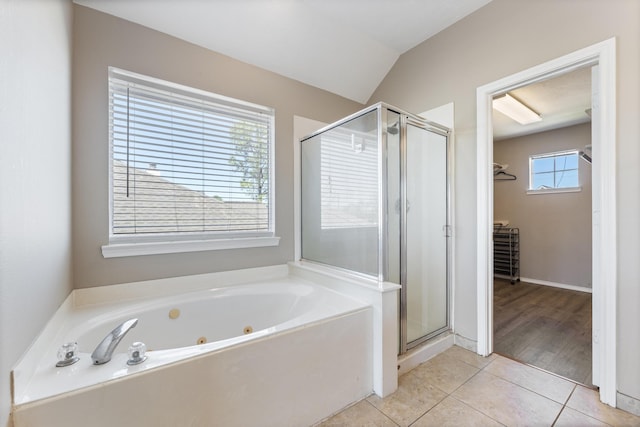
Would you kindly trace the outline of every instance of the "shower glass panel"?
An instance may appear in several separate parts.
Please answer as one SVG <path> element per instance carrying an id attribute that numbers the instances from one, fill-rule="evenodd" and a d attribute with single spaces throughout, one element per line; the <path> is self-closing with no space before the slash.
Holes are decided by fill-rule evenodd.
<path id="1" fill-rule="evenodd" d="M 406 273 L 407 328 L 406 339 L 409 344 L 433 332 L 447 327 L 448 314 L 447 309 L 447 239 L 446 235 L 447 213 L 447 140 L 445 136 L 439 135 L 408 123 L 407 128 L 406 190 L 407 200 L 406 227 L 407 225 L 406 248 L 407 252 Z"/>
<path id="2" fill-rule="evenodd" d="M 449 222 L 448 195 L 448 130 L 381 102 L 323 129 L 301 140 L 301 259 L 340 268 L 386 282 L 400 284 L 400 354 L 433 336 L 448 329 L 448 262 L 449 252 L 446 232 Z"/>
<path id="3" fill-rule="evenodd" d="M 301 181 L 302 205 L 302 250 L 303 258 L 373 276 L 379 275 L 379 186 L 378 164 L 379 160 L 378 111 L 374 110 L 312 137 L 304 142 L 301 152 L 302 156 L 301 168 L 303 172 Z"/>

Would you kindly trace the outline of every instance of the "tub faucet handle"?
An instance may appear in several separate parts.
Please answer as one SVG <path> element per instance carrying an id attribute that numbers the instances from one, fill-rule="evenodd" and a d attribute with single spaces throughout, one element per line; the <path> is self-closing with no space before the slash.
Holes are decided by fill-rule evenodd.
<path id="1" fill-rule="evenodd" d="M 133 318 L 122 323 L 110 332 L 98 345 L 91 355 L 93 363 L 97 365 L 109 362 L 115 349 L 121 340 L 128 331 L 137 325 L 138 320 L 137 318 Z"/>
<path id="2" fill-rule="evenodd" d="M 143 362 L 147 359 L 146 352 L 146 345 L 142 342 L 135 342 L 128 348 L 129 359 L 126 364 L 131 366 L 139 364 Z"/>
<path id="3" fill-rule="evenodd" d="M 56 367 L 64 367 L 69 366 L 75 363 L 79 360 L 78 351 L 78 347 L 76 342 L 69 342 L 62 345 L 58 351 L 57 355 L 58 357 L 58 362 L 56 363 Z"/>

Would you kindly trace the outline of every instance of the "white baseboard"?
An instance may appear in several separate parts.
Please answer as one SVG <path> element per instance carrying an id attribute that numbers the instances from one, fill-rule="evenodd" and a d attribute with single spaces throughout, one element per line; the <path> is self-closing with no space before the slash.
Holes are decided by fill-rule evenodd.
<path id="1" fill-rule="evenodd" d="M 455 334 L 454 340 L 454 344 L 458 346 L 466 349 L 475 353 L 477 353 L 477 341 L 475 340 L 470 339 L 457 334 Z"/>
<path id="2" fill-rule="evenodd" d="M 618 408 L 631 413 L 635 415 L 640 416 L 640 400 L 624 394 L 617 392 L 617 406 Z"/>
<path id="3" fill-rule="evenodd" d="M 426 342 L 425 344 L 421 345 L 398 357 L 398 375 L 402 375 L 447 349 L 453 345 L 454 345 L 454 335 L 450 333 L 435 338 Z"/>
<path id="4" fill-rule="evenodd" d="M 559 283 L 541 280 L 529 278 L 522 277 L 519 279 L 523 282 L 553 287 L 565 289 L 577 291 L 589 293 L 592 293 L 592 289 L 590 288 L 578 286 Z"/>

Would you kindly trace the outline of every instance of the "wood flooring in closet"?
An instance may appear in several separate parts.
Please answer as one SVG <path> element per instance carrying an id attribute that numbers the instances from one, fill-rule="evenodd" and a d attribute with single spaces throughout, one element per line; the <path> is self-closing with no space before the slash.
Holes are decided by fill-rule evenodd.
<path id="1" fill-rule="evenodd" d="M 592 297 L 590 293 L 568 290 L 521 282 L 511 285 L 509 281 L 495 278 L 494 283 L 494 352 L 559 375 L 585 385 L 591 386 L 592 352 L 591 343 L 592 312 Z"/>

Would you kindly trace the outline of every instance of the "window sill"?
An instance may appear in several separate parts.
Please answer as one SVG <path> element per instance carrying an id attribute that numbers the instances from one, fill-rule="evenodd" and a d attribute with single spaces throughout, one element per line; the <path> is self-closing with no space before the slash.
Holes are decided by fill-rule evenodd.
<path id="1" fill-rule="evenodd" d="M 568 188 L 561 188 L 549 189 L 531 190 L 527 190 L 526 194 L 529 195 L 545 194 L 566 193 L 580 192 L 582 191 L 582 187 L 572 187 Z"/>
<path id="2" fill-rule="evenodd" d="M 193 252 L 202 251 L 234 249 L 259 247 L 278 246 L 280 237 L 255 237 L 251 238 L 220 239 L 212 240 L 175 241 L 167 242 L 127 243 L 112 243 L 102 246 L 102 254 L 104 258 L 109 258 L 150 255 Z"/>

